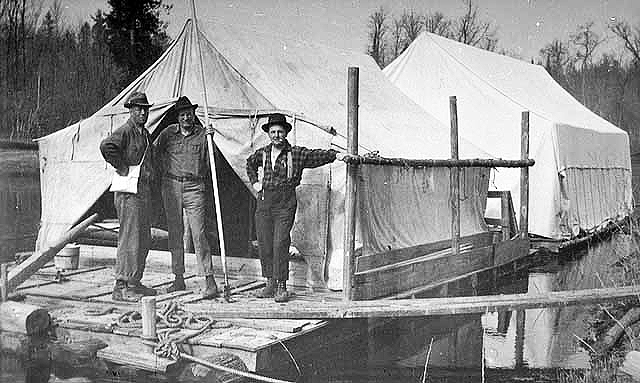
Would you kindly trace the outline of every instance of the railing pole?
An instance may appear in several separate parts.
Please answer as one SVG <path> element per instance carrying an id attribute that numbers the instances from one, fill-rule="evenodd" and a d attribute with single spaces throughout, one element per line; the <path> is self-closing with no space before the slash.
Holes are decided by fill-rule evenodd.
<path id="1" fill-rule="evenodd" d="M 143 297 L 140 302 L 141 302 L 142 330 L 142 339 L 150 341 L 156 341 L 157 337 L 156 328 L 156 297 Z M 149 352 L 153 353 L 154 347 L 152 346 L 144 346 Z"/>
<path id="2" fill-rule="evenodd" d="M 529 168 L 526 167 L 521 168 L 520 185 L 520 237 L 524 239 L 528 238 L 528 227 L 529 205 Z M 522 112 L 521 131 L 521 160 L 528 160 L 529 156 L 529 111 Z"/>
<path id="3" fill-rule="evenodd" d="M 353 164 L 347 164 L 347 173 L 345 199 L 345 226 L 343 272 L 343 291 L 345 300 L 351 300 L 353 295 L 352 292 L 353 283 L 355 243 L 356 199 L 356 180 L 357 165 Z M 348 67 L 348 94 L 347 123 L 347 149 L 349 154 L 358 155 L 358 109 L 359 87 L 359 69 L 356 67 Z"/>
<path id="4" fill-rule="evenodd" d="M 459 209 L 460 182 L 459 177 L 460 171 L 460 167 L 450 167 L 450 190 L 451 212 L 451 243 L 452 253 L 454 256 L 459 254 L 460 230 L 460 207 Z M 456 95 L 449 98 L 450 104 L 451 138 L 451 157 L 454 161 L 459 159 L 458 140 L 458 128 L 457 105 Z"/>

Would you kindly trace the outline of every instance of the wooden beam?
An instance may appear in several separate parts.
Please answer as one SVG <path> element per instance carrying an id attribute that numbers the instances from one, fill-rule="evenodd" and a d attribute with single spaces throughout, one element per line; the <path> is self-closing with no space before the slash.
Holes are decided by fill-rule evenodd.
<path id="1" fill-rule="evenodd" d="M 529 192 L 529 169 L 526 167 L 521 168 L 520 185 L 520 234 L 521 238 L 528 238 Z M 524 161 L 528 160 L 529 156 L 529 111 L 522 112 L 521 131 L 521 160 Z"/>
<path id="2" fill-rule="evenodd" d="M 344 300 L 351 300 L 354 269 L 356 208 L 357 188 L 356 189 L 357 181 L 356 177 L 357 167 L 355 164 L 347 163 L 347 173 L 345 197 L 344 259 L 343 262 L 343 284 Z M 347 150 L 350 155 L 358 155 L 358 115 L 359 81 L 359 69 L 356 67 L 348 67 L 348 96 L 347 119 Z"/>
<path id="3" fill-rule="evenodd" d="M 0 263 L 0 302 L 4 302 L 8 300 L 8 292 L 9 294 L 8 285 L 8 266 L 6 263 L 2 263 L 1 265 Z"/>
<path id="4" fill-rule="evenodd" d="M 450 198 L 451 214 L 451 245 L 453 256 L 460 254 L 460 172 L 460 168 L 456 167 L 450 167 L 450 190 L 449 194 Z M 455 161 L 459 159 L 458 140 L 458 127 L 457 104 L 456 96 L 451 96 L 449 100 L 450 102 L 450 117 L 451 129 L 450 133 L 451 159 Z"/>
<path id="5" fill-rule="evenodd" d="M 50 328 L 50 317 L 48 311 L 37 306 L 19 302 L 7 301 L 0 303 L 0 331 L 6 331 L 29 335 L 43 335 L 46 330 Z"/>
<path id="6" fill-rule="evenodd" d="M 19 285 L 30 277 L 48 262 L 52 260 L 55 255 L 59 251 L 68 243 L 72 241 L 83 231 L 90 225 L 97 220 L 99 214 L 93 214 L 77 225 L 68 231 L 60 238 L 43 251 L 35 253 L 10 271 L 8 275 L 8 291 L 14 291 Z"/>
<path id="7" fill-rule="evenodd" d="M 354 299 L 371 299 L 387 296 L 428 284 L 446 280 L 465 273 L 493 266 L 493 246 L 463 250 L 457 255 L 450 252 L 439 254 L 433 254 L 361 273 L 355 274 L 353 294 Z"/>
<path id="8" fill-rule="evenodd" d="M 391 265 L 395 263 L 413 259 L 436 252 L 450 249 L 451 243 L 451 239 L 447 239 L 406 248 L 396 249 L 374 254 L 357 257 L 357 263 L 356 272 L 362 272 L 383 266 Z M 460 247 L 468 249 L 488 246 L 492 244 L 493 234 L 489 232 L 482 232 L 460 238 Z"/>
<path id="9" fill-rule="evenodd" d="M 420 317 L 481 313 L 509 310 L 521 310 L 548 307 L 559 307 L 573 305 L 587 305 L 616 300 L 638 299 L 640 292 L 640 286 L 621 287 L 551 292 L 540 294 L 517 294 L 482 296 L 449 297 L 443 298 L 354 301 L 313 302 L 292 300 L 285 305 L 275 305 L 271 302 L 237 302 L 233 304 L 223 305 L 214 302 L 184 305 L 186 310 L 198 313 L 205 313 L 216 318 L 247 318 L 270 319 L 280 318 L 287 319 L 327 319 Z"/>
<path id="10" fill-rule="evenodd" d="M 460 159 L 456 160 L 448 159 L 417 159 L 397 158 L 377 157 L 353 156 L 345 160 L 348 164 L 354 164 L 385 165 L 388 166 L 415 167 L 440 167 L 449 168 L 453 167 L 464 168 L 470 167 L 493 168 L 497 168 L 501 167 L 508 168 L 518 168 L 535 166 L 535 159 L 529 159 L 525 161 L 521 160 L 489 159 L 480 158 L 470 159 Z"/>

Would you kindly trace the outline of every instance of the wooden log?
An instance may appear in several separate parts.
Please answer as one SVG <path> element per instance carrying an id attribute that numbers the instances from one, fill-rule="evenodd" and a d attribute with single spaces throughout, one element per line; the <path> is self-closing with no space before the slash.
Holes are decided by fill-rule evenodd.
<path id="1" fill-rule="evenodd" d="M 64 235 L 43 251 L 37 252 L 32 255 L 9 272 L 7 285 L 10 292 L 16 289 L 19 285 L 30 277 L 48 262 L 52 260 L 56 253 L 62 249 L 67 243 L 71 242 L 83 231 L 90 225 L 97 220 L 99 214 L 94 214 L 89 217 L 68 231 Z"/>
<path id="2" fill-rule="evenodd" d="M 341 301 L 312 302 L 291 300 L 287 305 L 274 305 L 268 302 L 237 302 L 232 305 L 222 305 L 214 303 L 190 304 L 185 305 L 185 310 L 210 315 L 216 318 L 246 318 L 269 319 L 281 318 L 286 319 L 316 319 L 373 318 L 426 317 L 430 316 L 468 314 L 548 307 L 560 307 L 572 305 L 589 304 L 619 300 L 637 299 L 640 290 L 640 286 L 549 292 L 542 294 L 515 294 L 480 296 L 449 297 L 443 298 L 354 301 L 347 302 Z"/>
<path id="3" fill-rule="evenodd" d="M 359 164 L 414 167 L 445 168 L 457 167 L 460 168 L 474 167 L 489 168 L 496 168 L 500 167 L 509 168 L 519 168 L 535 166 L 535 159 L 519 160 L 491 159 L 476 158 L 474 159 L 460 159 L 456 160 L 448 159 L 418 159 L 396 158 L 377 157 L 352 156 L 346 159 L 347 164 Z"/>
<path id="4" fill-rule="evenodd" d="M 49 328 L 50 324 L 50 317 L 48 311 L 37 306 L 18 302 L 7 301 L 0 303 L 0 331 L 6 331 L 29 335 L 43 334 Z"/>
<path id="5" fill-rule="evenodd" d="M 516 311 L 516 325 L 515 348 L 515 364 L 516 368 L 524 367 L 524 350 L 525 324 L 526 314 L 525 310 L 520 309 Z"/>
<path id="6" fill-rule="evenodd" d="M 352 300 L 352 292 L 354 268 L 356 209 L 357 188 L 356 190 L 357 181 L 356 176 L 357 168 L 355 164 L 347 163 L 347 173 L 345 197 L 344 249 L 343 270 L 343 284 L 344 300 Z M 359 69 L 356 67 L 349 67 L 348 72 L 348 97 L 347 120 L 347 150 L 350 155 L 358 155 L 358 115 Z"/>
<path id="7" fill-rule="evenodd" d="M 520 234 L 521 238 L 528 238 L 528 227 L 529 205 L 529 171 L 528 167 L 521 167 L 520 186 Z M 522 112 L 521 131 L 521 160 L 526 162 L 529 158 L 529 112 L 527 111 Z"/>
<path id="8" fill-rule="evenodd" d="M 451 246 L 454 257 L 460 253 L 460 182 L 460 168 L 456 167 L 452 167 L 450 170 L 450 193 L 451 219 Z M 458 127 L 457 104 L 456 96 L 450 96 L 450 113 L 451 135 L 450 139 L 451 153 L 451 160 L 459 160 L 458 139 Z"/>
<path id="9" fill-rule="evenodd" d="M 222 371 L 210 368 L 197 363 L 191 363 L 186 365 L 178 381 L 193 381 L 195 378 L 198 381 L 216 383 L 242 383 L 249 382 L 250 379 L 230 372 Z M 214 365 L 224 366 L 234 370 L 247 372 L 248 369 L 245 363 L 236 355 L 228 353 L 222 353 L 214 355 L 202 357 L 200 358 Z"/>
<path id="10" fill-rule="evenodd" d="M 610 350 L 618 341 L 625 332 L 627 328 L 640 320 L 640 308 L 635 307 L 626 312 L 620 320 L 616 321 L 613 325 L 593 347 L 598 354 L 604 354 Z"/>

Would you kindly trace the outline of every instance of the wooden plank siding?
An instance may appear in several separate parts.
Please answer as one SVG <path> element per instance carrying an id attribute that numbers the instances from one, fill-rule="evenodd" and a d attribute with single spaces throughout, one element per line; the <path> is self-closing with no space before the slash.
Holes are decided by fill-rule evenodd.
<path id="1" fill-rule="evenodd" d="M 460 255 L 453 255 L 450 245 L 450 241 L 446 240 L 378 254 L 374 256 L 361 257 L 358 261 L 358 271 L 354 276 L 354 284 L 353 299 L 360 300 L 379 298 L 397 294 L 427 285 L 433 286 L 459 276 L 503 265 L 528 255 L 529 239 L 514 239 L 493 244 L 493 233 L 482 233 L 463 238 Z"/>

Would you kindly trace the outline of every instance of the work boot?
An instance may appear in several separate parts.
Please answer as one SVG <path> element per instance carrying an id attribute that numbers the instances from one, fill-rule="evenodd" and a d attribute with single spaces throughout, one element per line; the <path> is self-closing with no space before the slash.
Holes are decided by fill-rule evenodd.
<path id="1" fill-rule="evenodd" d="M 289 301 L 290 297 L 290 293 L 287 291 L 286 284 L 286 280 L 278 280 L 277 283 L 275 292 L 274 297 L 275 302 L 281 303 Z"/>
<path id="2" fill-rule="evenodd" d="M 155 289 L 148 287 L 144 285 L 139 281 L 132 281 L 134 282 L 129 282 L 128 285 L 129 286 L 134 289 L 137 293 L 141 294 L 144 296 L 153 296 L 157 295 L 157 291 Z"/>
<path id="3" fill-rule="evenodd" d="M 128 286 L 126 281 L 118 280 L 117 279 L 114 289 L 112 293 L 112 298 L 114 301 L 133 302 L 137 302 L 141 299 L 143 295 L 137 292 L 132 288 Z"/>
<path id="4" fill-rule="evenodd" d="M 209 299 L 217 297 L 218 293 L 218 291 L 216 283 L 213 275 L 207 275 L 205 279 L 205 283 L 206 285 L 205 290 L 204 290 L 202 295 L 203 299 Z"/>
<path id="5" fill-rule="evenodd" d="M 267 278 L 266 286 L 259 292 L 256 295 L 256 297 L 261 298 L 273 298 L 275 293 L 276 284 L 274 279 L 272 278 Z"/>
<path id="6" fill-rule="evenodd" d="M 182 291 L 186 290 L 186 286 L 185 284 L 183 275 L 175 275 L 175 278 L 173 282 L 167 289 L 167 293 L 170 293 L 178 291 Z"/>

